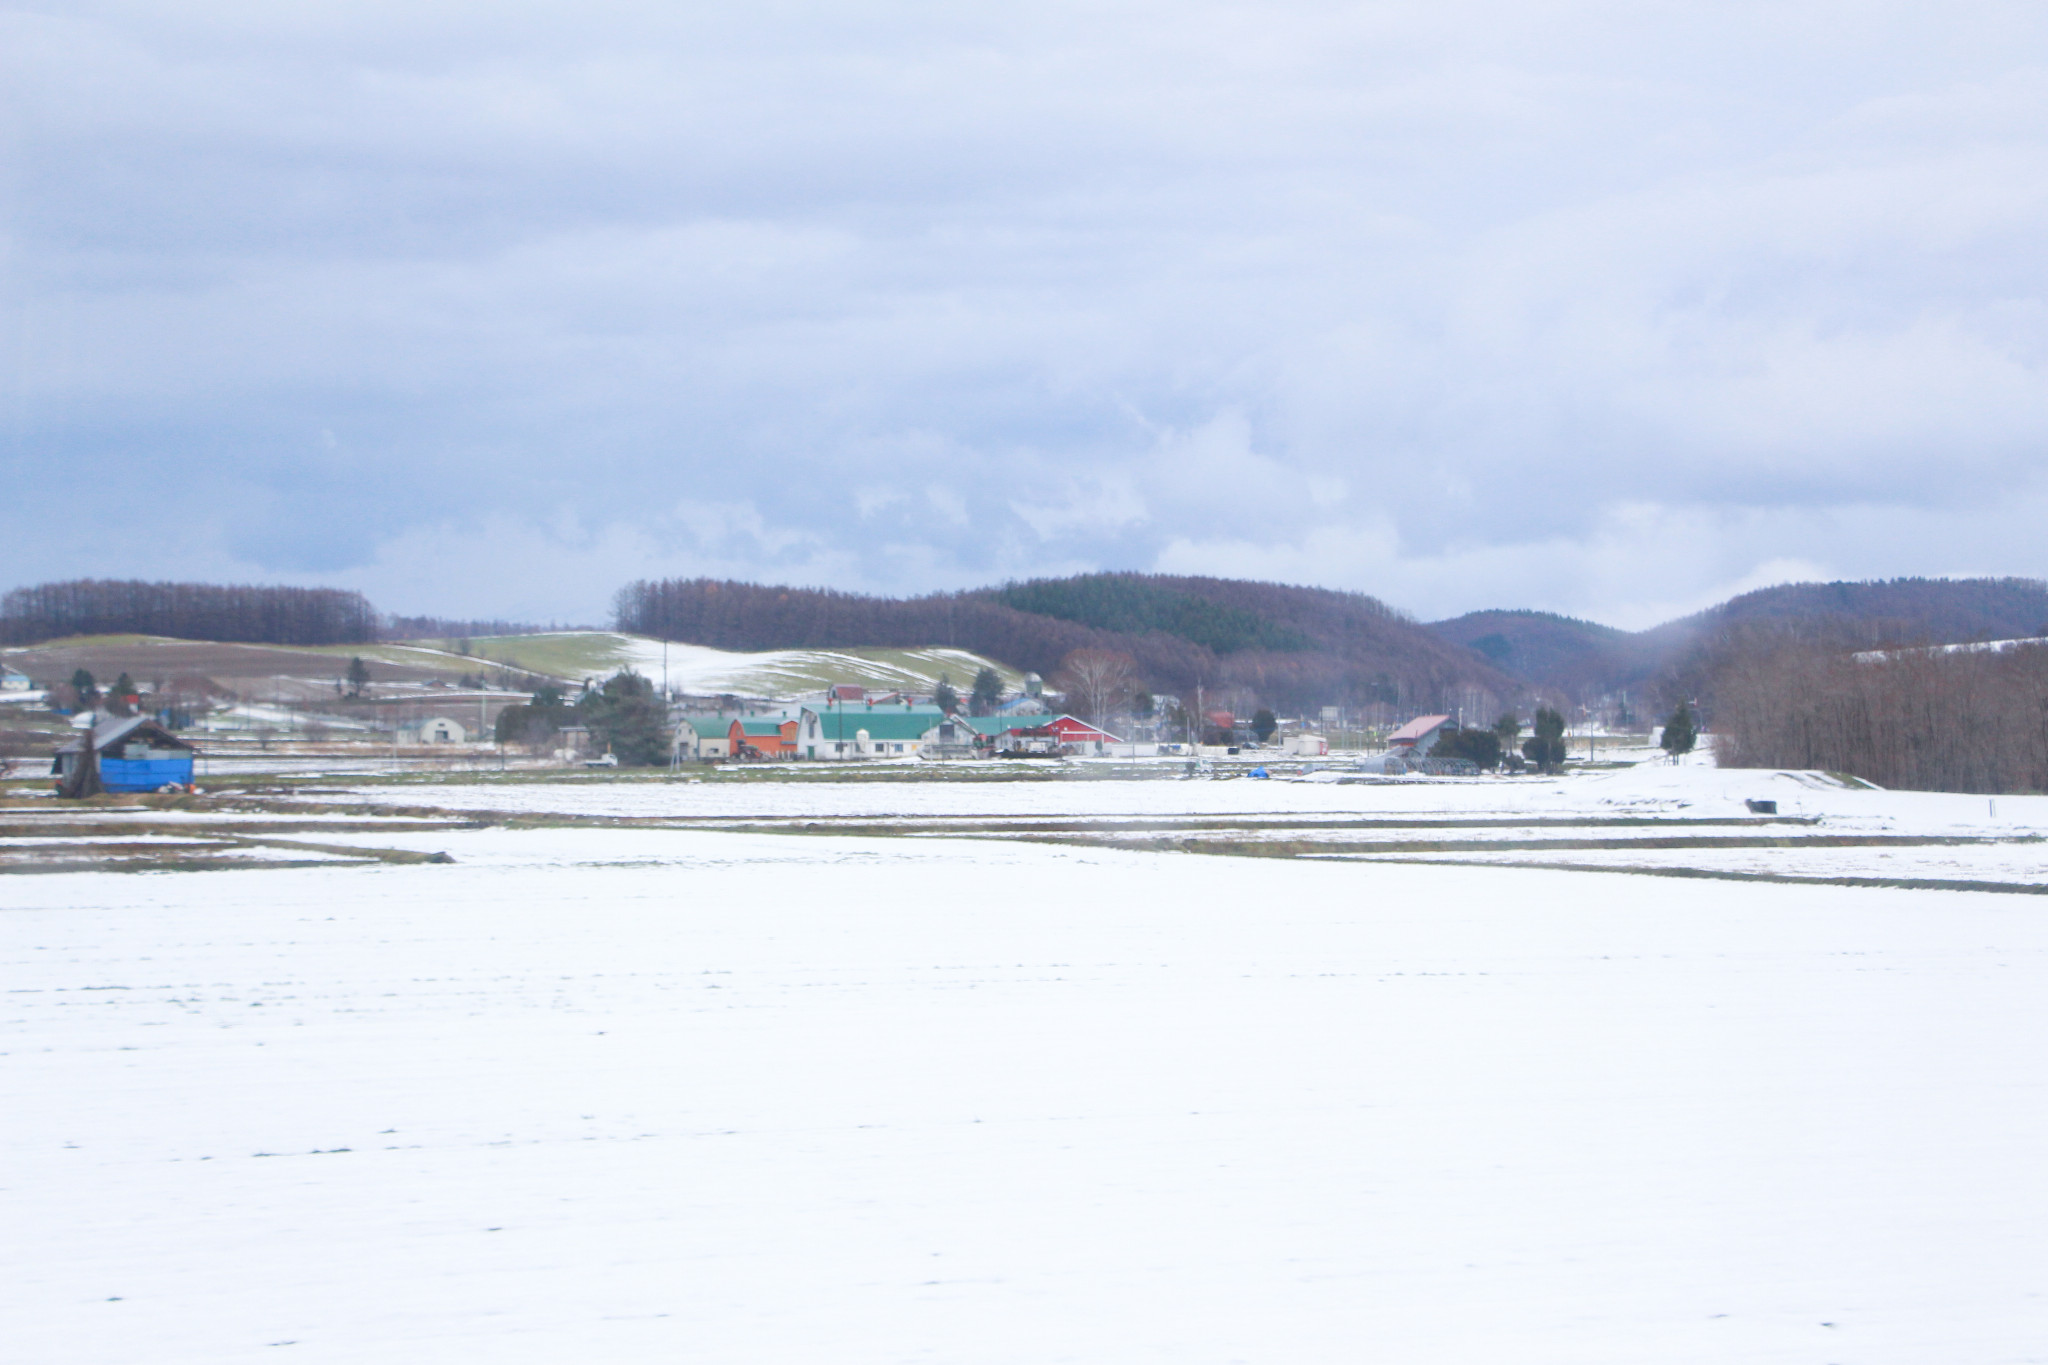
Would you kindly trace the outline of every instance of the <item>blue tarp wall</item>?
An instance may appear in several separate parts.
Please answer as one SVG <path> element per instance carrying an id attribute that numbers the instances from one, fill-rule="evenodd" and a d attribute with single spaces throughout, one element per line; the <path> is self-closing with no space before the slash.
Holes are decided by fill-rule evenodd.
<path id="1" fill-rule="evenodd" d="M 112 792 L 153 792 L 168 784 L 190 785 L 193 779 L 194 762 L 191 755 L 175 758 L 130 760 L 101 757 L 100 774 L 103 787 Z"/>

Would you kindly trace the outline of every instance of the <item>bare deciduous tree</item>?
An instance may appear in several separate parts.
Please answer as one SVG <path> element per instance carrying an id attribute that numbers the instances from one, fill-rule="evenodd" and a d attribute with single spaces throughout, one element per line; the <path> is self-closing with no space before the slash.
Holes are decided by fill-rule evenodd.
<path id="1" fill-rule="evenodd" d="M 1717 673 L 1709 728 L 1714 732 L 1716 762 L 1725 767 L 1776 767 L 1844 772 L 1890 788 L 1987 793 L 2048 790 L 2048 647 L 2028 645 L 1994 651 L 1916 649 L 1859 654 L 1806 642 L 1762 642 L 1726 657 Z"/>
<path id="2" fill-rule="evenodd" d="M 1130 656 L 1106 650 L 1082 649 L 1067 654 L 1053 682 L 1091 724 L 1101 725 L 1108 715 L 1131 691 L 1136 681 L 1135 663 Z"/>

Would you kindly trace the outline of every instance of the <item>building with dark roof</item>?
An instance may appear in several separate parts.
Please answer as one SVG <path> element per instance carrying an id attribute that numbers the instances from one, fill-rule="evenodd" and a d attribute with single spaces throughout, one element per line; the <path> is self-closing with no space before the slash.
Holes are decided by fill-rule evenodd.
<path id="1" fill-rule="evenodd" d="M 75 769 L 90 743 L 98 761 L 101 784 L 109 792 L 155 792 L 169 785 L 190 786 L 193 780 L 195 749 L 149 716 L 109 718 L 80 733 L 55 750 L 51 772 L 61 780 Z"/>

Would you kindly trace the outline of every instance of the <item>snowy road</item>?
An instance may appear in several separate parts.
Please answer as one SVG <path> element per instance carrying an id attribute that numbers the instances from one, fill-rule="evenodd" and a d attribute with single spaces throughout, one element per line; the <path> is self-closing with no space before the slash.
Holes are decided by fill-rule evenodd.
<path id="1" fill-rule="evenodd" d="M 1211 858 L 957 840 L 799 838 L 664 831 L 487 830 L 445 835 L 457 865 L 8 878 L 0 918 L 5 1358 L 18 1362 L 447 1361 L 1502 1362 L 1993 1362 L 2043 1359 L 2047 1250 L 2048 926 L 2034 898 L 1648 879 L 1517 870 Z"/>

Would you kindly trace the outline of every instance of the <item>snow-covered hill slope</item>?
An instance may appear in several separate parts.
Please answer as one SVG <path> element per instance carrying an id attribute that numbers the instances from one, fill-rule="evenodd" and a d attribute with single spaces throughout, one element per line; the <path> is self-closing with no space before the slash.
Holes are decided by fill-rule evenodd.
<path id="1" fill-rule="evenodd" d="M 739 653 L 612 632 L 570 632 L 566 633 L 478 638 L 467 642 L 473 655 L 574 682 L 605 677 L 627 666 L 682 691 L 766 696 L 793 695 L 838 683 L 929 691 L 943 674 L 964 692 L 980 668 L 994 667 L 1009 690 L 1021 686 L 1022 674 L 993 660 L 962 650 L 935 647 L 918 649 L 783 650 L 758 653 Z M 417 646 L 453 648 L 453 642 L 432 641 Z"/>

